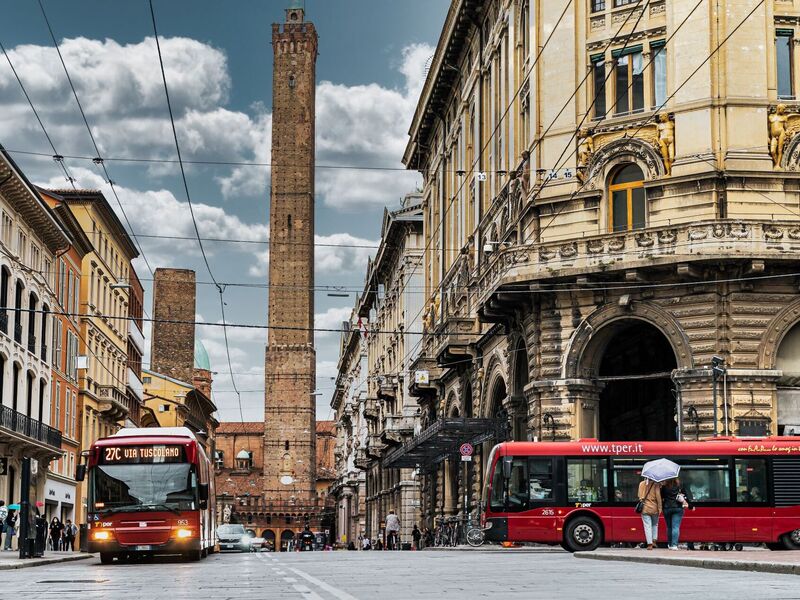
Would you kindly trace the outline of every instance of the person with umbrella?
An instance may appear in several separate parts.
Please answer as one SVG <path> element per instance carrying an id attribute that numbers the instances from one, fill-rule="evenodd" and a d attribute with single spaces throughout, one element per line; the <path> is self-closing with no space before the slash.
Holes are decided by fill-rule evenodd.
<path id="1" fill-rule="evenodd" d="M 659 459 L 645 463 L 641 471 L 642 480 L 639 485 L 638 492 L 639 503 L 637 505 L 637 512 L 641 513 L 646 541 L 648 550 L 652 550 L 657 542 L 659 517 L 662 512 L 662 505 L 661 486 L 664 481 L 677 477 L 680 467 L 673 462 L 666 459 Z"/>
<path id="2" fill-rule="evenodd" d="M 669 550 L 678 550 L 681 523 L 684 515 L 684 511 L 690 507 L 691 496 L 681 484 L 679 479 L 676 477 L 668 480 L 662 487 L 661 491 L 663 510 L 666 525 L 667 541 Z"/>

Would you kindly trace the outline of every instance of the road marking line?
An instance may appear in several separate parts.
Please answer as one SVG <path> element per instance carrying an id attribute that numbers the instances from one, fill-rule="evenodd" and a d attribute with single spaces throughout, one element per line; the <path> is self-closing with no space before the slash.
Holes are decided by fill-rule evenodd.
<path id="1" fill-rule="evenodd" d="M 357 598 L 322 581 L 313 577 L 298 569 L 294 568 L 290 568 L 290 570 L 311 583 L 332 595 L 340 600 L 357 600 Z"/>
<path id="2" fill-rule="evenodd" d="M 284 577 L 283 579 L 286 583 L 290 583 L 293 584 L 297 582 L 297 579 L 292 577 Z"/>
<path id="3" fill-rule="evenodd" d="M 322 597 L 317 594 L 306 586 L 302 585 L 293 585 L 294 589 L 303 595 L 304 598 L 309 598 L 313 600 L 323 600 Z"/>

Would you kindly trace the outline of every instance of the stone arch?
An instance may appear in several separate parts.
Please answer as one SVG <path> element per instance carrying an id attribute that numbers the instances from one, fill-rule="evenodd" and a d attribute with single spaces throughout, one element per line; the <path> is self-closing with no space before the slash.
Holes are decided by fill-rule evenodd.
<path id="1" fill-rule="evenodd" d="M 765 332 L 762 337 L 758 350 L 758 365 L 760 369 L 776 369 L 776 363 L 778 350 L 785 336 L 796 324 L 800 323 L 800 300 L 796 300 L 784 308 L 770 321 Z"/>
<path id="2" fill-rule="evenodd" d="M 651 143 L 641 139 L 630 137 L 624 137 L 607 143 L 593 153 L 588 166 L 587 187 L 591 189 L 604 189 L 609 176 L 615 168 L 625 163 L 634 163 L 641 168 L 646 180 L 653 180 L 665 176 L 667 172 L 659 149 Z"/>
<path id="3" fill-rule="evenodd" d="M 508 378 L 507 371 L 498 351 L 494 351 L 486 364 L 485 372 L 486 376 L 485 378 L 486 384 L 484 387 L 483 394 L 480 405 L 480 414 L 486 417 L 492 417 L 491 411 L 492 394 L 500 380 L 505 388 Z"/>
<path id="4" fill-rule="evenodd" d="M 453 416 L 453 412 L 458 413 L 459 411 L 458 403 L 459 403 L 457 395 L 455 391 L 451 390 L 448 395 L 444 408 L 442 416 L 448 417 Z"/>
<path id="5" fill-rule="evenodd" d="M 582 379 L 587 378 L 597 371 L 605 346 L 614 332 L 613 324 L 618 321 L 640 320 L 658 329 L 670 343 L 675 354 L 676 363 L 679 369 L 687 369 L 693 367 L 693 359 L 689 341 L 682 329 L 673 316 L 657 305 L 647 302 L 633 302 L 628 308 L 614 304 L 607 305 L 597 310 L 584 319 L 572 335 L 562 368 L 562 377 L 566 379 Z"/>
<path id="6" fill-rule="evenodd" d="M 461 400 L 462 414 L 464 417 L 471 418 L 474 414 L 474 404 L 473 391 L 471 377 L 471 371 L 466 371 L 463 377 L 463 381 L 461 387 Z"/>
<path id="7" fill-rule="evenodd" d="M 530 379 L 529 362 L 529 356 L 526 341 L 522 335 L 516 335 L 511 345 L 512 351 L 512 356 L 509 362 L 511 371 L 510 378 L 510 393 L 515 396 L 522 396 L 525 385 L 527 385 Z"/>
<path id="8" fill-rule="evenodd" d="M 800 170 L 800 135 L 794 134 L 785 145 L 780 165 L 783 170 L 792 171 L 796 171 Z"/>

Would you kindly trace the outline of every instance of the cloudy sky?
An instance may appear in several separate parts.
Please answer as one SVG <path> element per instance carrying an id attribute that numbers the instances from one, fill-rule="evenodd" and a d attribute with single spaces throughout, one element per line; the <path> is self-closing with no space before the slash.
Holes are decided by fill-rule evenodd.
<path id="1" fill-rule="evenodd" d="M 449 3 L 445 0 L 307 0 L 307 15 L 321 34 L 317 76 L 316 285 L 362 287 L 366 262 L 377 244 L 383 207 L 398 208 L 401 197 L 420 184 L 419 176 L 399 169 L 410 121 L 424 78 L 426 61 L 432 54 Z M 271 120 L 271 23 L 282 20 L 287 0 L 157 0 L 155 4 L 163 55 L 184 160 L 269 163 Z M 105 157 L 171 160 L 176 158 L 161 79 L 147 0 L 72 0 L 43 2 L 95 137 Z M 215 279 L 228 284 L 224 295 L 228 322 L 265 325 L 267 304 L 269 169 L 262 166 L 189 166 L 188 183 L 201 237 L 226 240 L 204 242 Z M 198 280 L 198 319 L 214 323 L 221 320 L 219 297 L 201 258 L 178 168 L 173 163 L 108 161 L 107 167 L 133 229 L 138 237 L 149 265 L 196 269 Z M 0 38 L 60 155 L 91 156 L 95 155 L 37 3 L 33 0 L 4 0 Z M 68 186 L 5 58 L 0 55 L 0 140 L 35 183 L 51 187 Z M 266 330 L 228 328 L 234 379 L 242 393 L 244 419 L 263 418 L 263 365 Z M 239 420 L 239 407 L 226 359 L 221 327 L 199 327 L 198 332 L 208 350 L 215 374 L 215 398 L 222 420 Z M 317 333 L 318 418 L 327 418 L 338 356 L 338 334 Z M 323 290 L 316 292 L 316 327 L 335 328 L 348 318 L 355 298 L 331 297 Z M 90 160 L 70 159 L 65 162 L 80 187 L 101 189 L 121 215 L 101 171 Z M 146 313 L 151 314 L 150 270 L 140 257 L 135 267 L 146 288 Z M 326 166 L 388 167 L 375 169 L 322 168 Z"/>

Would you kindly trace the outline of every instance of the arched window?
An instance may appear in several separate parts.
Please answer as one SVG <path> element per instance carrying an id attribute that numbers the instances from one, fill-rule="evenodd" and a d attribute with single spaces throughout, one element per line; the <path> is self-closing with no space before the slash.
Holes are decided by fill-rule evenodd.
<path id="1" fill-rule="evenodd" d="M 612 231 L 625 231 L 645 227 L 646 213 L 646 196 L 644 188 L 644 176 L 640 168 L 634 164 L 627 164 L 615 172 L 609 187 L 609 224 Z"/>

